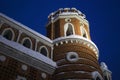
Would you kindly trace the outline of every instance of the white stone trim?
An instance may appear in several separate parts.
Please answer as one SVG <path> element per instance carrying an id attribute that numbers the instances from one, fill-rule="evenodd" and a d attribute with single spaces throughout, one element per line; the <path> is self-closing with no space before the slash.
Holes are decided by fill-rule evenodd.
<path id="1" fill-rule="evenodd" d="M 16 80 L 27 80 L 25 77 L 18 75 Z"/>
<path id="2" fill-rule="evenodd" d="M 4 55 L 8 56 L 23 63 L 24 63 L 37 69 L 45 72 L 49 74 L 53 74 L 54 70 L 55 72 L 56 66 L 57 68 L 56 62 L 55 62 L 47 57 L 45 56 L 44 56 L 38 52 L 36 52 L 28 48 L 24 47 L 18 43 L 11 41 L 5 39 L 4 37 L 0 36 L 0 53 L 4 53 Z"/>
<path id="3" fill-rule="evenodd" d="M 54 45 L 57 44 L 56 46 L 58 46 L 58 42 L 59 44 L 62 40 L 63 42 L 66 41 L 64 42 L 71 40 L 78 40 L 78 43 L 88 46 L 92 51 L 94 51 L 94 53 L 95 53 L 98 60 L 99 56 L 99 51 L 96 45 L 94 44 L 96 43 L 94 43 L 90 40 L 86 38 L 84 38 L 79 35 L 70 35 L 72 36 L 61 37 L 53 40 L 53 43 Z M 91 48 L 92 48 L 93 49 L 91 49 Z"/>
<path id="4" fill-rule="evenodd" d="M 35 46 L 35 51 L 37 51 L 37 48 L 38 46 L 37 47 L 39 40 L 36 39 Z"/>
<path id="5" fill-rule="evenodd" d="M 98 78 L 99 76 L 100 80 L 104 80 L 103 79 L 99 72 L 98 71 L 94 71 L 93 73 L 92 71 L 92 78 L 95 80 L 96 80 L 97 76 Z"/>
<path id="6" fill-rule="evenodd" d="M 27 65 L 23 64 L 24 65 L 21 65 L 22 70 L 26 71 L 28 69 Z"/>
<path id="7" fill-rule="evenodd" d="M 33 37 L 34 39 L 38 39 L 40 41 L 44 44 L 49 45 L 47 46 L 52 46 L 52 40 L 51 40 L 48 38 L 39 33 L 28 27 L 24 25 L 19 22 L 15 21 L 14 19 L 10 18 L 5 15 L 1 13 L 0 14 L 0 20 L 1 20 L 5 21 L 3 22 L 8 24 L 12 26 L 10 27 L 16 28 L 14 29 L 20 30 L 26 34 Z"/>
<path id="8" fill-rule="evenodd" d="M 51 47 L 51 58 L 53 61 L 53 49 L 55 48 Z"/>
<path id="9" fill-rule="evenodd" d="M 48 78 L 47 77 L 46 73 L 41 73 L 41 77 L 44 79 Z"/>
<path id="10" fill-rule="evenodd" d="M 31 45 L 30 48 L 31 50 L 33 46 L 33 44 L 30 38 L 29 37 L 25 37 L 24 39 L 23 37 L 21 44 L 23 45 L 24 42 L 27 38 L 29 40 Z"/>
<path id="11" fill-rule="evenodd" d="M 19 35 L 18 33 L 17 41 L 15 42 L 19 42 L 20 37 L 22 33 L 21 29 L 20 31 L 19 29 Z"/>
<path id="12" fill-rule="evenodd" d="M 47 47 L 45 46 L 40 46 L 39 51 L 40 53 L 41 51 L 41 49 L 44 48 L 45 48 L 45 49 L 47 53 L 47 57 L 49 57 L 49 53 Z M 41 52 L 41 54 L 42 54 L 42 53 Z M 44 56 L 45 56 L 45 55 L 44 54 Z"/>
<path id="13" fill-rule="evenodd" d="M 85 19 L 84 19 L 80 16 L 75 14 L 65 15 L 60 15 L 60 13 L 57 17 L 52 20 L 53 23 L 57 21 L 58 19 L 69 18 L 75 18 L 82 22 L 83 23 L 88 26 L 89 29 L 89 22 Z M 47 24 L 47 27 L 51 22 L 50 20 Z"/>
<path id="14" fill-rule="evenodd" d="M 101 65 L 100 67 L 103 73 L 103 76 L 106 76 L 108 80 L 112 80 L 111 76 L 112 72 L 110 71 L 105 63 L 106 62 L 101 62 L 100 66 Z"/>
<path id="15" fill-rule="evenodd" d="M 5 33 L 5 32 L 9 30 L 12 32 L 12 39 L 11 40 L 13 41 L 15 37 L 15 34 L 12 28 L 7 28 L 3 30 L 2 35 L 3 37 Z"/>
<path id="16" fill-rule="evenodd" d="M 76 62 L 79 58 L 78 54 L 75 52 L 68 52 L 66 55 L 66 59 L 71 62 Z M 76 57 L 72 59 L 71 56 L 72 56 Z"/>
<path id="17" fill-rule="evenodd" d="M 72 26 L 73 34 L 74 36 L 75 34 L 74 25 L 71 23 L 68 23 L 64 24 L 64 36 L 66 36 L 66 32 L 68 28 L 68 24 L 70 24 Z"/>
<path id="18" fill-rule="evenodd" d="M 88 40 L 88 34 L 85 28 L 83 27 L 85 26 L 80 26 L 81 35 L 82 37 L 85 31 L 86 37 Z"/>
<path id="19" fill-rule="evenodd" d="M 65 21 L 66 22 L 71 22 L 71 19 L 70 18 L 66 18 Z"/>
<path id="20" fill-rule="evenodd" d="M 4 62 L 6 60 L 6 56 L 2 55 L 0 55 L 0 61 Z"/>

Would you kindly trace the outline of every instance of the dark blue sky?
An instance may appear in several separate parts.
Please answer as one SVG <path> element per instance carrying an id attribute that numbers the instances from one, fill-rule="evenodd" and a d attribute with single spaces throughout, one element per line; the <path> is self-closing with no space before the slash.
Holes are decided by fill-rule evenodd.
<path id="1" fill-rule="evenodd" d="M 0 12 L 3 13 L 19 22 L 27 26 L 44 35 L 46 35 L 45 25 L 46 25 L 48 16 L 51 12 L 55 11 L 60 8 L 71 7 L 69 8 L 74 7 L 78 9 L 85 14 L 90 24 L 90 30 L 92 41 L 98 46 L 100 53 L 100 57 L 99 61 L 105 61 L 108 66 L 108 67 L 112 72 L 113 80 L 119 80 L 119 78 L 120 70 L 118 69 L 120 66 L 120 52 L 119 48 L 120 44 L 120 38 L 119 40 L 120 34 L 120 28 L 119 24 L 120 14 L 120 4 L 118 0 L 42 0 L 44 1 L 40 0 L 0 0 Z"/>

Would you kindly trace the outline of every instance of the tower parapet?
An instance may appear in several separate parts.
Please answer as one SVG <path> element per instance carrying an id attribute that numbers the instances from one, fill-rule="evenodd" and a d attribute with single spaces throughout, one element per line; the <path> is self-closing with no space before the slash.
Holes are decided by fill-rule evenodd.
<path id="1" fill-rule="evenodd" d="M 51 39 L 52 39 L 52 40 L 56 38 L 61 37 L 72 35 L 77 35 L 82 36 L 86 38 L 90 39 L 89 26 L 89 24 L 87 20 L 86 19 L 85 15 L 80 11 L 75 8 L 60 8 L 60 9 L 52 13 L 48 16 L 47 32 L 47 36 Z"/>
<path id="2" fill-rule="evenodd" d="M 82 18 L 85 19 L 86 19 L 86 16 L 80 11 L 75 8 L 60 8 L 60 9 L 56 11 L 51 13 L 48 17 L 49 20 L 52 20 L 56 18 L 60 15 L 77 15 Z"/>
<path id="3" fill-rule="evenodd" d="M 98 62 L 99 55 L 99 51 L 97 47 L 91 40 L 90 36 L 89 23 L 86 19 L 86 16 L 80 11 L 75 8 L 61 8 L 53 13 L 51 13 L 48 17 L 48 21 L 49 19 L 47 26 L 47 35 L 51 40 L 52 38 L 54 46 L 53 53 L 53 59 L 57 64 L 58 67 L 57 68 L 53 76 L 53 80 L 69 80 L 73 79 L 77 80 L 84 79 L 94 79 L 96 80 L 93 75 L 94 74 L 96 74 L 98 79 L 102 80 L 103 78 L 102 79 L 103 74 Z"/>

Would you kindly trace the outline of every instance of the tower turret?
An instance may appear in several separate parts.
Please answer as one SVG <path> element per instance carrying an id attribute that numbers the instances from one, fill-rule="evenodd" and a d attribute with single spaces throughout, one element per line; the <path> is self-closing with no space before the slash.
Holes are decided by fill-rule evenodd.
<path id="1" fill-rule="evenodd" d="M 87 20 L 85 19 L 85 15 L 75 8 L 70 8 L 72 9 L 68 8 L 64 8 L 64 9 L 61 8 L 55 12 L 51 13 L 48 17 L 49 23 L 48 21 L 47 28 L 47 36 L 51 39 L 55 39 L 59 37 L 65 37 L 71 35 L 77 35 L 82 36 L 88 39 L 90 39 L 89 28 L 89 24 Z"/>
<path id="2" fill-rule="evenodd" d="M 89 24 L 84 14 L 80 11 L 75 8 L 66 8 L 62 9 L 62 8 L 55 12 L 51 13 L 48 17 L 49 20 L 47 26 L 47 35 L 49 38 L 53 40 L 54 47 L 53 50 L 53 60 L 56 61 L 58 67 L 57 68 L 53 76 L 53 79 L 51 80 L 78 80 L 83 79 L 103 80 L 102 75 L 103 77 L 102 71 L 98 62 L 99 52 L 97 46 L 91 41 L 89 28 Z"/>

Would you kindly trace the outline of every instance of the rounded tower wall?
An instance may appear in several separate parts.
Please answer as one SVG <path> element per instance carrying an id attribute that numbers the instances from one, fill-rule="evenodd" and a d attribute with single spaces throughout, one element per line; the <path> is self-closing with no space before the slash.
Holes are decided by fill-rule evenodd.
<path id="1" fill-rule="evenodd" d="M 54 46 L 53 51 L 53 59 L 57 64 L 58 67 L 57 68 L 53 75 L 53 80 L 69 80 L 74 79 L 78 80 L 83 79 L 93 79 L 93 77 L 92 73 L 97 71 L 100 75 L 103 75 L 101 70 L 100 67 L 99 62 L 98 64 L 99 52 L 97 47 L 91 40 L 90 35 L 89 24 L 87 20 L 86 19 L 85 15 L 78 10 L 74 8 L 63 8 L 65 9 L 60 9 L 55 12 L 50 14 L 48 17 L 49 21 L 46 28 L 47 28 L 47 35 L 51 40 L 52 38 Z"/>
<path id="2" fill-rule="evenodd" d="M 71 36 L 67 37 L 63 37 L 53 40 L 54 45 L 54 49 L 53 51 L 54 55 L 53 56 L 53 60 L 57 63 L 58 67 L 55 72 L 53 78 L 58 80 L 65 79 L 91 79 L 92 75 L 90 75 L 92 72 L 97 71 L 102 75 L 101 69 L 100 69 L 98 61 L 97 62 L 98 56 L 98 50 L 96 46 L 92 41 L 88 40 L 85 39 L 87 38 L 84 38 L 76 36 Z M 61 78 L 59 77 L 60 75 L 61 77 Z M 86 76 L 87 74 L 87 77 L 84 76 Z M 72 73 L 72 77 L 71 75 Z M 82 74 L 83 76 L 81 76 Z"/>

